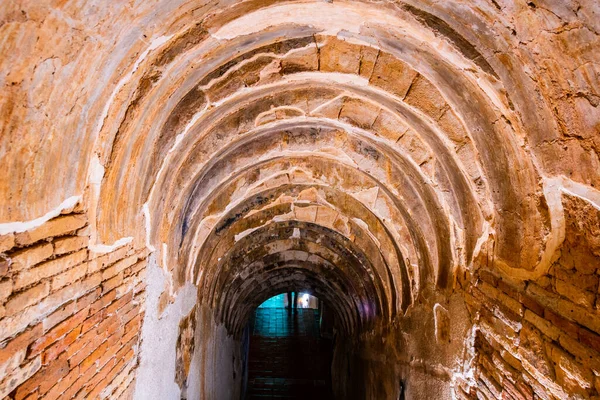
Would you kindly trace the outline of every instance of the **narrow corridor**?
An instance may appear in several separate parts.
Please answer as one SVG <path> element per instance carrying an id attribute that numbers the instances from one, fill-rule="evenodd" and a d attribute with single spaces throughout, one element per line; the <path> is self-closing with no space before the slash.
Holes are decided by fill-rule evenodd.
<path id="1" fill-rule="evenodd" d="M 332 353 L 332 342 L 319 336 L 319 310 L 309 308 L 292 310 L 281 307 L 258 308 L 250 326 L 251 332 L 247 400 L 260 399 L 332 399 L 330 369 Z"/>

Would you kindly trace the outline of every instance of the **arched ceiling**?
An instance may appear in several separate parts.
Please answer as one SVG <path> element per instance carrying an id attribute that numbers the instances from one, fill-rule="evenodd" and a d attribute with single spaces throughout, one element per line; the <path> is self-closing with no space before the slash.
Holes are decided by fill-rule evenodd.
<path id="1" fill-rule="evenodd" d="M 393 319 L 430 290 L 451 290 L 456 273 L 469 268 L 483 248 L 500 267 L 526 275 L 543 272 L 561 239 L 562 214 L 546 170 L 554 169 L 535 146 L 559 137 L 559 127 L 522 53 L 513 51 L 514 34 L 496 2 L 474 6 L 404 2 L 249 1 L 201 5 L 192 2 L 157 2 L 154 11 L 141 7 L 133 25 L 110 52 L 79 55 L 113 67 L 100 84 L 83 111 L 93 123 L 78 126 L 86 133 L 56 140 L 77 148 L 90 169 L 79 167 L 45 182 L 64 186 L 67 194 L 83 180 L 98 243 L 111 244 L 129 237 L 157 251 L 162 266 L 170 272 L 172 293 L 188 281 L 198 285 L 201 300 L 209 302 L 232 331 L 239 331 L 253 308 L 272 295 L 287 290 L 310 290 L 333 303 L 341 325 L 349 332 L 364 330 L 378 318 Z M 27 190 L 40 192 L 42 184 L 33 183 Z M 47 167 L 51 161 L 35 164 L 34 169 Z M 3 217 L 19 214 L 12 208 Z"/>

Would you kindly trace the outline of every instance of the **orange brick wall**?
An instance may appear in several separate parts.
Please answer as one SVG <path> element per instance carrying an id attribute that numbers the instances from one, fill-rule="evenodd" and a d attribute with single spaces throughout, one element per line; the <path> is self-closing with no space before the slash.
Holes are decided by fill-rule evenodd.
<path id="1" fill-rule="evenodd" d="M 129 398 L 133 391 L 141 327 L 144 311 L 146 251 L 124 246 L 110 253 L 100 254 L 90 251 L 86 216 L 81 213 L 71 213 L 53 219 L 31 231 L 0 236 L 0 399 L 64 399 Z"/>

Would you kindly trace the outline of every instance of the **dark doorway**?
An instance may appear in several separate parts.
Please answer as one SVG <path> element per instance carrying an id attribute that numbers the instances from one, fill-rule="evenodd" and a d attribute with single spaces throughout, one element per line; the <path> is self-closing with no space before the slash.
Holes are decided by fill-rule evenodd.
<path id="1" fill-rule="evenodd" d="M 331 381 L 332 341 L 321 334 L 321 306 L 318 298 L 308 297 L 303 293 L 299 293 L 291 298 L 297 298 L 297 306 L 289 306 L 286 293 L 270 298 L 257 309 L 250 323 L 250 342 L 248 372 L 247 400 L 268 399 L 302 399 L 307 400 L 332 399 Z"/>

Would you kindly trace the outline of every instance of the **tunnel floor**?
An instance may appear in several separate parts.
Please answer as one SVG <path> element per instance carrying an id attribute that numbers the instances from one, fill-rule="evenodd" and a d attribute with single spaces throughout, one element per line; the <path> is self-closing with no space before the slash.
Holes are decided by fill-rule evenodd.
<path id="1" fill-rule="evenodd" d="M 319 310 L 300 308 L 294 311 L 284 308 L 258 308 L 250 325 L 251 332 L 250 345 L 247 400 L 262 399 L 332 399 L 330 372 L 332 349 L 332 342 L 319 336 Z"/>

